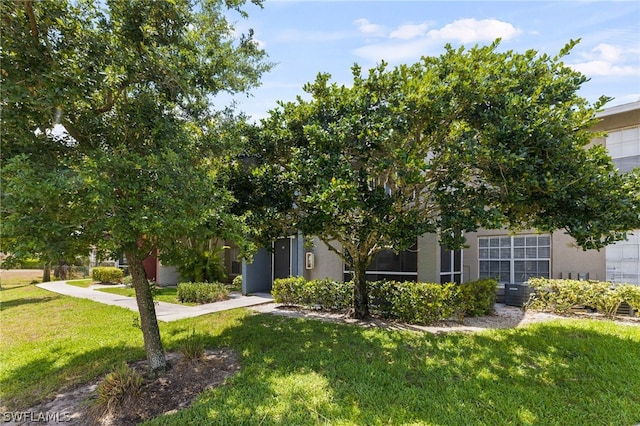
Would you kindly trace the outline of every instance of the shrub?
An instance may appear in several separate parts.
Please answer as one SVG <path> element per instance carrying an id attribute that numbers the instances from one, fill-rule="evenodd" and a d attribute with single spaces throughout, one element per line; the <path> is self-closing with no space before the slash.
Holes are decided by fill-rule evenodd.
<path id="1" fill-rule="evenodd" d="M 105 413 L 109 412 L 117 407 L 134 401 L 139 394 L 143 381 L 142 376 L 124 362 L 122 365 L 106 375 L 103 381 L 96 387 L 96 397 L 93 408 L 94 412 L 100 416 Z"/>
<path id="2" fill-rule="evenodd" d="M 304 285 L 306 281 L 304 277 L 288 277 L 290 278 L 279 279 L 275 279 L 273 283 L 272 292 L 271 292 L 275 302 L 288 305 L 306 305 L 303 296 Z"/>
<path id="3" fill-rule="evenodd" d="M 23 269 L 43 269 L 44 267 L 44 262 L 38 259 L 32 258 L 31 258 L 20 261 L 20 268 Z"/>
<path id="4" fill-rule="evenodd" d="M 529 308 L 559 313 L 566 313 L 577 307 L 594 307 L 593 293 L 588 290 L 588 281 L 566 280 L 561 280 L 541 278 L 529 279 L 529 286 L 534 290 L 529 303 L 525 307 Z"/>
<path id="5" fill-rule="evenodd" d="M 632 285 L 615 285 L 607 282 L 593 281 L 559 280 L 538 278 L 530 280 L 530 284 L 535 290 L 531 302 L 526 307 L 559 313 L 565 313 L 575 308 L 586 307 L 594 309 L 610 318 L 615 317 L 617 310 L 624 301 L 634 309 L 640 309 L 640 287 Z"/>
<path id="6" fill-rule="evenodd" d="M 130 275 L 128 275 L 123 277 L 122 282 L 126 287 L 131 288 L 133 284 L 133 277 Z"/>
<path id="7" fill-rule="evenodd" d="M 467 316 L 472 317 L 493 314 L 496 301 L 496 293 L 497 281 L 493 279 L 479 279 L 481 280 L 458 284 L 459 289 L 458 294 L 458 304 L 461 316 Z"/>
<path id="8" fill-rule="evenodd" d="M 92 271 L 92 279 L 98 282 L 107 284 L 108 283 L 118 283 L 122 279 L 124 274 L 122 270 L 118 268 L 114 267 L 95 267 Z"/>
<path id="9" fill-rule="evenodd" d="M 242 289 L 243 279 L 242 275 L 238 275 L 232 279 L 232 286 L 233 290 L 237 291 L 241 291 Z"/>
<path id="10" fill-rule="evenodd" d="M 395 284 L 391 301 L 391 315 L 405 322 L 420 324 L 429 324 L 439 320 L 450 318 L 456 310 L 457 286 L 452 283 L 442 284 L 428 283 L 400 282 Z"/>
<path id="11" fill-rule="evenodd" d="M 631 308 L 637 311 L 640 311 L 640 285 L 622 284 L 624 285 L 617 286 L 622 296 L 623 300 L 631 306 Z"/>
<path id="12" fill-rule="evenodd" d="M 353 295 L 353 282 L 347 282 L 335 281 L 328 278 L 308 281 L 301 277 L 289 277 L 291 278 L 279 279 L 274 280 L 272 295 L 277 303 L 292 305 L 299 305 L 329 310 L 340 310 L 347 309 L 352 305 Z"/>
<path id="13" fill-rule="evenodd" d="M 216 302 L 227 299 L 229 292 L 225 285 L 219 282 L 211 283 L 193 283 L 189 282 L 187 283 L 179 283 L 177 289 L 177 297 L 180 302 L 187 303 L 197 303 L 199 304 Z"/>

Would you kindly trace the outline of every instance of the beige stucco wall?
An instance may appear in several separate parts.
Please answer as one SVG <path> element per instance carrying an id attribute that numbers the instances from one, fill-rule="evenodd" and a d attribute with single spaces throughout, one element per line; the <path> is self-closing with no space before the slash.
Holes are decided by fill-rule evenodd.
<path id="1" fill-rule="evenodd" d="M 574 239 L 561 231 L 557 231 L 552 234 L 552 255 L 551 268 L 552 278 L 568 278 L 577 279 L 583 277 L 594 280 L 606 280 L 606 258 L 604 250 L 599 251 L 595 250 L 589 250 L 585 251 L 581 248 L 577 246 Z"/>
<path id="2" fill-rule="evenodd" d="M 559 230 L 551 234 L 551 278 L 567 278 L 571 277 L 577 279 L 580 273 L 589 279 L 605 280 L 606 276 L 606 260 L 604 251 L 589 250 L 585 251 L 577 247 L 573 238 Z M 482 230 L 475 233 L 466 234 L 468 247 L 463 253 L 464 282 L 479 279 L 478 238 L 492 236 L 508 236 L 512 234 L 507 230 Z M 536 234 L 536 230 L 524 230 L 517 235 Z"/>
<path id="3" fill-rule="evenodd" d="M 440 278 L 439 274 L 440 268 L 440 252 L 437 235 L 433 234 L 426 234 L 419 237 L 417 241 L 418 251 L 417 267 L 418 271 L 418 282 L 439 282 Z"/>
<path id="4" fill-rule="evenodd" d="M 344 268 L 342 259 L 334 252 L 329 250 L 328 246 L 317 237 L 313 237 L 313 248 L 304 250 L 307 252 L 314 252 L 314 269 L 305 269 L 304 275 L 308 280 L 328 278 L 339 281 L 343 281 L 343 270 Z M 333 244 L 338 250 L 340 246 L 337 242 Z"/>

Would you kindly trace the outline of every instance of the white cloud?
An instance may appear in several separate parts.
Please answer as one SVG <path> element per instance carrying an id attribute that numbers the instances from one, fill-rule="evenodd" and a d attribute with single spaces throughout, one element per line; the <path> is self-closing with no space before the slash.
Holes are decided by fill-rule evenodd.
<path id="1" fill-rule="evenodd" d="M 418 60 L 421 56 L 430 54 L 428 50 L 433 44 L 431 41 L 425 38 L 419 38 L 414 40 L 401 42 L 389 42 L 365 45 L 354 50 L 353 53 L 357 56 L 373 62 L 377 62 L 384 60 L 391 63 L 395 63 L 410 60 Z"/>
<path id="2" fill-rule="evenodd" d="M 512 38 L 521 33 L 520 29 L 515 28 L 512 24 L 494 19 L 479 20 L 471 18 L 457 20 L 438 29 L 427 31 L 429 26 L 427 22 L 420 24 L 408 24 L 400 26 L 389 34 L 387 41 L 368 44 L 352 51 L 357 56 L 373 62 L 384 60 L 392 63 L 410 60 L 416 60 L 425 55 L 437 54 L 438 49 L 442 47 L 443 41 L 451 41 L 463 43 L 492 41 L 499 37 L 505 40 Z"/>
<path id="3" fill-rule="evenodd" d="M 629 65 L 617 65 L 608 61 L 600 60 L 596 60 L 570 65 L 570 66 L 588 77 L 597 76 L 631 76 L 640 74 L 640 68 Z"/>
<path id="4" fill-rule="evenodd" d="M 511 39 L 522 32 L 510 23 L 493 19 L 488 19 L 478 20 L 474 18 L 467 18 L 458 20 L 446 25 L 442 29 L 429 31 L 428 36 L 435 40 L 454 40 L 463 43 L 486 41 L 492 41 L 499 37 L 505 40 Z"/>
<path id="5" fill-rule="evenodd" d="M 604 43 L 600 43 L 588 52 L 582 53 L 582 57 L 586 59 L 585 61 L 570 65 L 574 69 L 584 74 L 589 77 L 596 76 L 614 76 L 618 77 L 625 76 L 635 76 L 640 75 L 640 67 L 637 62 L 639 50 L 634 48 L 625 48 L 620 46 Z M 628 62 L 633 61 L 635 57 L 634 65 Z"/>
<path id="6" fill-rule="evenodd" d="M 364 18 L 361 18 L 354 21 L 353 23 L 357 26 L 359 31 L 364 34 L 368 36 L 385 36 L 385 30 L 384 26 L 372 23 L 368 20 Z"/>
<path id="7" fill-rule="evenodd" d="M 390 33 L 389 37 L 393 39 L 395 38 L 400 39 L 407 40 L 422 36 L 424 36 L 428 27 L 427 23 L 420 24 L 406 24 L 399 27 L 395 30 Z"/>
<path id="8" fill-rule="evenodd" d="M 595 47 L 593 50 L 602 60 L 609 61 L 617 61 L 620 57 L 623 51 L 623 49 L 617 46 L 614 46 L 610 44 L 602 43 Z"/>

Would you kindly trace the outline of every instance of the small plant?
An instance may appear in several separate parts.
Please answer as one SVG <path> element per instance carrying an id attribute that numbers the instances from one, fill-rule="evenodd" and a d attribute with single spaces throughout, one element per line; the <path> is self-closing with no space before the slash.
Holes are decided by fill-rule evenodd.
<path id="1" fill-rule="evenodd" d="M 197 303 L 202 304 L 215 302 L 227 299 L 229 292 L 225 285 L 219 282 L 213 283 L 190 283 L 179 283 L 177 289 L 177 298 L 182 303 Z"/>
<path id="2" fill-rule="evenodd" d="M 232 284 L 231 286 L 233 291 L 241 291 L 242 289 L 243 279 L 242 275 L 238 275 L 232 280 Z"/>
<path id="3" fill-rule="evenodd" d="M 127 288 L 131 288 L 133 284 L 133 277 L 130 275 L 126 275 L 128 276 L 123 277 L 122 282 Z"/>
<path id="4" fill-rule="evenodd" d="M 119 407 L 125 406 L 134 402 L 139 394 L 143 384 L 143 378 L 138 372 L 131 368 L 125 363 L 123 363 L 113 371 L 107 374 L 96 390 L 96 397 L 93 407 L 94 412 L 97 416 L 101 416 Z"/>
<path id="5" fill-rule="evenodd" d="M 106 284 L 119 283 L 124 275 L 123 271 L 119 268 L 113 267 L 95 267 L 92 271 L 92 279 L 95 281 Z"/>
<path id="6" fill-rule="evenodd" d="M 184 358 L 189 361 L 200 359 L 204 354 L 205 345 L 203 339 L 201 335 L 196 334 L 195 329 L 193 329 L 192 332 L 179 348 L 179 350 L 182 354 Z"/>

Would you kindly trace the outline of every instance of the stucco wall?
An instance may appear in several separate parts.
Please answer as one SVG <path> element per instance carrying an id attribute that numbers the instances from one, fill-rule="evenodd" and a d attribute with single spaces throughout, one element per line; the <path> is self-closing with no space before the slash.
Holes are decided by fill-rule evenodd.
<path id="1" fill-rule="evenodd" d="M 314 268 L 305 270 L 304 276 L 310 280 L 328 278 L 339 281 L 343 280 L 344 263 L 340 257 L 334 252 L 330 251 L 327 245 L 318 238 L 314 236 L 313 241 L 313 248 L 304 251 L 314 253 Z M 333 244 L 338 250 L 341 246 L 337 242 Z"/>

